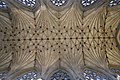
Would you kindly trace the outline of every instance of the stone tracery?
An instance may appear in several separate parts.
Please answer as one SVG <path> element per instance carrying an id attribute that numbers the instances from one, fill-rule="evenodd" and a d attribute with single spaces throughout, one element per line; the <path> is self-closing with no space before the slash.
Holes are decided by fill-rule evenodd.
<path id="1" fill-rule="evenodd" d="M 54 4 L 52 5 L 58 6 L 62 6 L 68 1 L 66 0 L 52 0 L 50 1 Z"/>
<path id="2" fill-rule="evenodd" d="M 34 72 L 29 72 L 17 78 L 16 80 L 36 80 L 37 78 L 37 74 Z"/>
<path id="3" fill-rule="evenodd" d="M 1 1 L 0 2 L 0 8 L 6 8 L 7 6 L 5 2 Z"/>
<path id="4" fill-rule="evenodd" d="M 98 0 L 81 0 L 81 2 L 83 6 L 87 6 L 91 5 L 97 1 Z"/>
<path id="5" fill-rule="evenodd" d="M 113 6 L 120 5 L 120 0 L 110 0 L 110 4 L 108 4 L 112 7 Z"/>
<path id="6" fill-rule="evenodd" d="M 58 71 L 51 76 L 49 80 L 73 80 L 71 78 L 67 73 L 60 70 Z"/>
<path id="7" fill-rule="evenodd" d="M 43 0 L 42 7 L 38 8 L 38 11 L 32 15 L 34 13 L 29 14 L 29 10 L 28 12 L 24 10 L 15 8 L 10 10 L 11 12 L 10 16 L 12 20 L 6 17 L 7 16 L 0 15 L 0 35 L 5 36 L 0 38 L 0 46 L 3 45 L 0 48 L 0 53 L 2 56 L 1 58 L 0 56 L 0 60 L 2 60 L 0 64 L 0 68 L 1 70 L 4 66 L 10 68 L 10 73 L 8 74 L 12 74 L 15 75 L 17 69 L 19 73 L 19 71 L 32 67 L 36 69 L 37 68 L 41 73 L 41 75 L 46 75 L 47 71 L 51 70 L 51 65 L 52 67 L 55 63 L 58 67 L 62 66 L 66 67 L 67 64 L 67 69 L 70 69 L 72 74 L 74 72 L 74 76 L 76 75 L 75 74 L 80 75 L 81 69 L 84 66 L 89 67 L 96 68 L 98 65 L 100 69 L 104 69 L 109 72 L 108 69 L 108 64 L 111 65 L 118 65 L 119 67 L 120 62 L 120 58 L 118 46 L 117 48 L 115 39 L 119 40 L 119 34 L 118 34 L 116 39 L 115 37 L 116 29 L 120 20 L 118 16 L 120 12 L 119 13 L 119 9 L 112 12 L 113 11 L 106 10 L 106 8 L 101 7 L 96 10 L 96 12 L 92 12 L 87 16 L 83 16 L 83 14 L 79 7 L 75 4 L 72 5 L 66 13 L 63 9 L 63 13 L 59 12 L 54 12 L 54 10 L 47 9 L 46 5 L 43 3 L 45 3 Z M 112 77 L 111 73 L 108 73 L 110 77 L 110 74 Z M 60 3 L 59 6 L 63 6 Z M 44 7 L 45 5 L 44 9 L 40 9 Z M 116 15 L 111 15 L 114 13 Z"/>
<path id="8" fill-rule="evenodd" d="M 36 0 L 16 0 L 23 4 L 29 7 L 34 7 L 36 3 Z"/>

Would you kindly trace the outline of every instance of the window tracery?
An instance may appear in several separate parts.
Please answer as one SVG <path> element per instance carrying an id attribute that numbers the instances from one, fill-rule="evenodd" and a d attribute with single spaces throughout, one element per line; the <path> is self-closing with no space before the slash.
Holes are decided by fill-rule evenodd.
<path id="1" fill-rule="evenodd" d="M 0 72 L 0 80 L 4 80 L 6 75 L 7 75 L 7 72 Z"/>
<path id="2" fill-rule="evenodd" d="M 83 74 L 83 75 L 85 79 L 86 80 L 113 80 L 111 79 L 107 76 L 103 74 L 101 74 L 97 72 L 90 70 L 85 70 Z"/>
<path id="3" fill-rule="evenodd" d="M 16 0 L 23 4 L 29 7 L 34 7 L 36 4 L 36 0 Z"/>
<path id="4" fill-rule="evenodd" d="M 60 70 L 58 71 L 51 76 L 49 80 L 73 80 L 71 78 L 67 73 Z"/>
<path id="5" fill-rule="evenodd" d="M 17 78 L 16 80 L 36 80 L 37 78 L 37 73 L 33 72 L 29 72 Z"/>
<path id="6" fill-rule="evenodd" d="M 86 7 L 87 6 L 91 5 L 97 1 L 98 0 L 81 0 L 82 5 Z"/>
<path id="7" fill-rule="evenodd" d="M 0 8 L 7 8 L 7 7 L 6 3 L 0 0 Z"/>
<path id="8" fill-rule="evenodd" d="M 118 5 L 120 5 L 120 0 L 111 0 L 109 6 L 110 4 L 110 7 Z"/>
<path id="9" fill-rule="evenodd" d="M 111 69 L 111 71 L 119 75 L 120 75 L 120 69 Z"/>
<path id="10" fill-rule="evenodd" d="M 61 6 L 66 5 L 64 4 L 68 1 L 66 0 L 49 0 L 51 1 L 53 5 L 57 6 Z"/>

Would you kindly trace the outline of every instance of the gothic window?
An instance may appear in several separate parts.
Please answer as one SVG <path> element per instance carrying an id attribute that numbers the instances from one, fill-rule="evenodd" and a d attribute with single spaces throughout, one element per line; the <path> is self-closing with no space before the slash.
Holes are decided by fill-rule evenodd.
<path id="1" fill-rule="evenodd" d="M 111 71 L 119 75 L 120 75 L 120 69 L 111 69 Z"/>
<path id="2" fill-rule="evenodd" d="M 39 80 L 44 80 L 42 78 L 38 78 L 40 79 L 36 79 Z"/>
<path id="3" fill-rule="evenodd" d="M 84 6 L 88 6 L 96 2 L 98 0 L 81 0 L 82 5 Z"/>
<path id="4" fill-rule="evenodd" d="M 110 4 L 110 7 L 118 5 L 120 5 L 120 0 L 111 0 L 109 6 Z"/>
<path id="5" fill-rule="evenodd" d="M 36 80 L 37 78 L 37 73 L 33 72 L 29 72 L 17 78 L 16 80 Z"/>
<path id="6" fill-rule="evenodd" d="M 56 6 L 60 6 L 65 5 L 65 2 L 66 4 L 67 0 L 51 0 L 52 4 Z"/>
<path id="7" fill-rule="evenodd" d="M 6 3 L 0 0 L 0 8 L 7 8 L 7 7 Z"/>
<path id="8" fill-rule="evenodd" d="M 6 75 L 7 75 L 7 72 L 0 72 L 0 80 L 4 80 Z"/>
<path id="9" fill-rule="evenodd" d="M 67 73 L 60 70 L 58 71 L 51 76 L 49 80 L 72 80 L 68 74 Z"/>
<path id="10" fill-rule="evenodd" d="M 111 79 L 107 76 L 106 76 L 103 74 L 101 74 L 97 72 L 90 70 L 85 70 L 83 75 L 85 79 L 86 80 L 113 80 Z"/>
<path id="11" fill-rule="evenodd" d="M 29 7 L 34 7 L 36 4 L 36 0 L 16 0 L 23 4 Z"/>

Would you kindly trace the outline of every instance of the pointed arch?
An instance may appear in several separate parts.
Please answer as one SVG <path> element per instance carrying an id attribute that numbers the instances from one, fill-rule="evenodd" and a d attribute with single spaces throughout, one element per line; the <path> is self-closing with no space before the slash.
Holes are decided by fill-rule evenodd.
<path id="1" fill-rule="evenodd" d="M 5 2 L 0 0 L 0 8 L 7 8 L 7 6 Z"/>
<path id="2" fill-rule="evenodd" d="M 98 0 L 81 0 L 81 4 L 86 7 L 87 6 L 91 5 L 97 1 Z"/>
<path id="3" fill-rule="evenodd" d="M 35 71 L 32 71 L 25 73 L 19 76 L 16 80 L 33 80 L 37 79 L 37 73 Z"/>
<path id="4" fill-rule="evenodd" d="M 35 7 L 36 3 L 36 0 L 15 0 L 22 4 L 29 7 Z"/>
<path id="5" fill-rule="evenodd" d="M 120 5 L 120 0 L 110 0 L 109 6 L 112 7 L 113 6 Z"/>
<path id="6" fill-rule="evenodd" d="M 85 80 L 114 80 L 112 79 L 108 76 L 97 71 L 90 69 L 85 69 L 83 73 L 83 76 Z"/>
<path id="7" fill-rule="evenodd" d="M 67 71 L 60 69 L 58 70 L 57 70 L 50 74 L 50 75 L 47 80 L 74 80 L 72 76 L 71 77 L 71 73 L 70 75 Z"/>

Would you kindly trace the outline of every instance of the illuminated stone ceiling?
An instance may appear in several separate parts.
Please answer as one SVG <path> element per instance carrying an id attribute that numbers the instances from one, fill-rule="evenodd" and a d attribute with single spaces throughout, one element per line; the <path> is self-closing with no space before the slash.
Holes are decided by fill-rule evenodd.
<path id="1" fill-rule="evenodd" d="M 60 4 L 54 4 L 54 0 L 36 0 L 36 5 L 31 5 L 28 3 L 24 4 L 20 2 L 22 0 L 3 0 L 7 5 L 5 10 L 2 9 L 0 13 L 0 70 L 7 70 L 9 79 L 13 79 L 17 76 L 25 71 L 34 70 L 38 71 L 40 75 L 46 80 L 48 75 L 52 72 L 58 69 L 64 69 L 70 73 L 73 77 L 75 79 L 79 77 L 82 78 L 81 72 L 83 72 L 85 68 L 91 68 L 107 75 L 114 79 L 113 74 L 110 70 L 110 68 L 116 68 L 120 67 L 120 30 L 119 26 L 120 16 L 120 6 L 118 5 L 113 7 L 109 7 L 108 1 L 102 0 L 93 0 L 94 6 L 90 5 L 89 8 L 86 6 L 80 4 L 81 0 L 71 0 L 67 1 L 62 5 L 63 2 L 57 2 Z"/>

